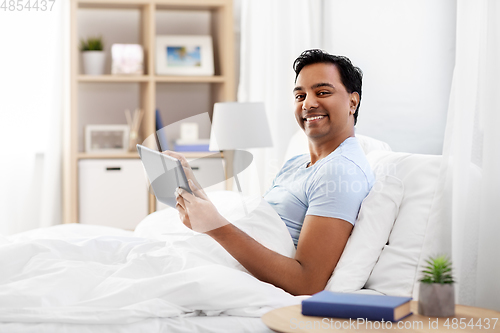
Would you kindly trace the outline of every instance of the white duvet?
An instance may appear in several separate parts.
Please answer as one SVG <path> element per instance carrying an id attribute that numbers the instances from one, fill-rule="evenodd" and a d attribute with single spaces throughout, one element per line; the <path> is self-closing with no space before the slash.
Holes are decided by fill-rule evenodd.
<path id="1" fill-rule="evenodd" d="M 134 233 L 111 228 L 83 225 L 63 225 L 0 238 L 0 322 L 45 322 L 118 324 L 129 323 L 152 317 L 168 317 L 202 315 L 216 315 L 259 316 L 272 308 L 300 303 L 299 299 L 272 285 L 259 281 L 243 269 L 221 246 L 208 236 L 191 231 L 180 222 L 177 211 L 170 208 L 150 215 L 139 225 Z M 295 249 L 285 225 L 271 207 L 262 198 L 242 198 L 235 192 L 216 192 L 210 197 L 222 215 L 267 247 L 286 256 L 293 256 Z M 244 215 L 243 203 L 250 214 Z"/>

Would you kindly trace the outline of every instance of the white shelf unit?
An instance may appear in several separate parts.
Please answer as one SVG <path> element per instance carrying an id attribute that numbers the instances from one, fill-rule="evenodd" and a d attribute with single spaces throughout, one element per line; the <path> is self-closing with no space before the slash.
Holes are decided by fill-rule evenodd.
<path id="1" fill-rule="evenodd" d="M 65 223 L 78 223 L 79 209 L 78 161 L 86 159 L 136 159 L 139 155 L 134 152 L 114 155 L 90 154 L 83 152 L 83 129 L 86 124 L 126 124 L 124 110 L 138 107 L 146 111 L 138 134 L 143 140 L 151 136 L 155 129 L 155 110 L 159 108 L 165 125 L 204 112 L 212 113 L 213 103 L 223 101 L 235 101 L 235 68 L 233 30 L 233 7 L 232 0 L 71 0 L 71 110 L 65 121 L 64 146 L 64 174 L 63 219 Z M 155 36 L 163 34 L 208 34 L 213 38 L 215 76 L 161 76 L 155 74 Z M 110 75 L 111 62 L 110 49 L 113 43 L 134 43 L 141 44 L 145 53 L 145 75 L 135 76 Z M 79 48 L 80 39 L 98 35 L 103 37 L 107 56 L 106 73 L 100 76 L 91 76 L 83 74 Z M 150 213 L 156 210 L 154 196 L 148 195 L 148 209 Z M 186 153 L 188 158 L 207 157 L 208 153 Z M 189 22 L 189 16 L 201 22 L 202 28 L 198 22 Z M 207 135 L 207 127 L 200 131 Z"/>

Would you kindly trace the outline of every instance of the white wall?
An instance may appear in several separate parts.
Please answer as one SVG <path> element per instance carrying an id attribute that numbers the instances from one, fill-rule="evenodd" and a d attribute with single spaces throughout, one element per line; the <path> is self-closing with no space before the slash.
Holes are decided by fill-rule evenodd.
<path id="1" fill-rule="evenodd" d="M 316 19 L 322 22 L 321 41 L 322 48 L 330 53 L 347 56 L 364 72 L 362 100 L 357 128 L 358 133 L 371 136 L 389 143 L 393 150 L 416 153 L 441 154 L 452 74 L 454 69 L 456 0 L 376 0 L 322 0 L 323 16 Z M 235 26 L 239 29 L 241 0 L 235 0 Z M 236 42 L 239 47 L 239 30 L 236 30 Z M 289 67 L 292 72 L 291 62 Z"/>
<path id="2" fill-rule="evenodd" d="M 388 142 L 393 150 L 417 153 L 441 154 L 452 75 L 454 67 L 456 0 L 408 0 L 404 1 L 390 0 L 324 0 L 324 24 L 323 41 L 324 49 L 331 53 L 345 55 L 364 71 L 362 98 L 357 127 L 357 133 L 368 135 Z"/>

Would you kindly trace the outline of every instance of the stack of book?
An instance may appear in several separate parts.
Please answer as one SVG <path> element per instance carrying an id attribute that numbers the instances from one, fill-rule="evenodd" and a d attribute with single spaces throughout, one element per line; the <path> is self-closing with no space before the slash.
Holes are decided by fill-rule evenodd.
<path id="1" fill-rule="evenodd" d="M 174 150 L 180 152 L 208 152 L 209 150 L 209 145 L 210 139 L 186 140 L 179 139 L 175 141 L 175 143 Z"/>

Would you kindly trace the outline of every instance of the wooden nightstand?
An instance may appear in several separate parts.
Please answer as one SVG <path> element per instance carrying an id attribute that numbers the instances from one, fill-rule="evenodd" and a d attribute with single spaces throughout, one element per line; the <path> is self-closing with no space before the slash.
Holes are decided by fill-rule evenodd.
<path id="1" fill-rule="evenodd" d="M 271 329 L 278 332 L 346 332 L 350 331 L 369 332 L 426 332 L 424 333 L 434 332 L 438 333 L 445 332 L 500 332 L 500 312 L 492 310 L 461 305 L 456 305 L 455 312 L 457 313 L 452 317 L 426 317 L 418 314 L 418 301 L 411 301 L 412 315 L 398 322 L 377 322 L 371 321 L 365 322 L 340 318 L 326 318 L 307 316 L 301 315 L 301 305 L 296 305 L 273 310 L 263 315 L 261 319 Z"/>

